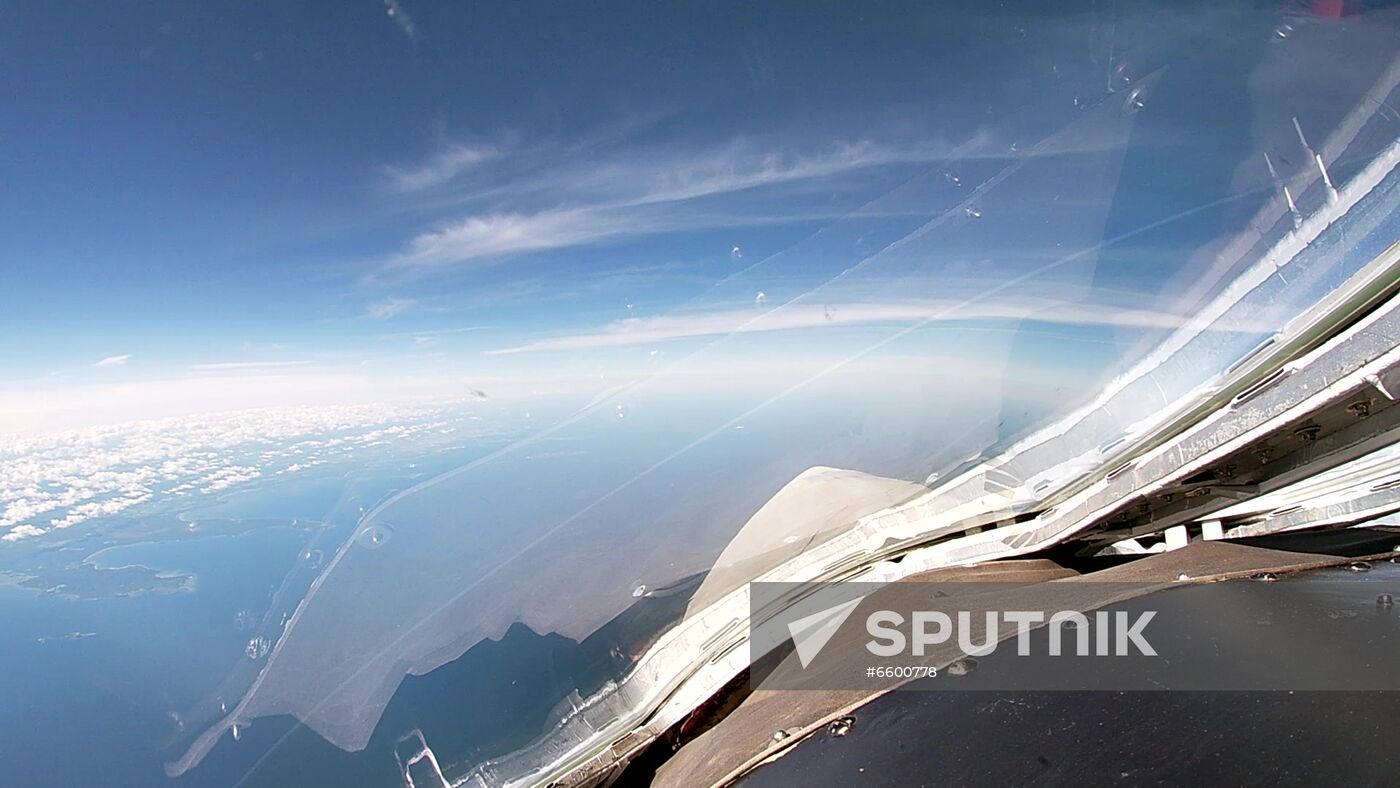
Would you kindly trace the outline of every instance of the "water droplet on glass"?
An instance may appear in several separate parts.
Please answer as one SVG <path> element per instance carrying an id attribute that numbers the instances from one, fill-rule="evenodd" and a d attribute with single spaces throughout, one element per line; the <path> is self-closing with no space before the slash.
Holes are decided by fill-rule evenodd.
<path id="1" fill-rule="evenodd" d="M 973 219 L 980 219 L 983 215 L 979 208 L 972 206 L 967 206 L 964 212 L 967 217 Z"/>
<path id="2" fill-rule="evenodd" d="M 1133 115 L 1145 107 L 1145 90 L 1141 85 L 1132 89 L 1124 100 L 1123 109 L 1124 114 Z"/>
<path id="3" fill-rule="evenodd" d="M 1393 600 L 1392 595 L 1388 593 L 1385 593 L 1378 596 L 1376 602 L 1377 606 L 1382 608 L 1389 609 L 1393 607 Z"/>
<path id="4" fill-rule="evenodd" d="M 829 734 L 834 737 L 843 737 L 847 735 L 853 727 L 855 720 L 853 716 L 844 716 L 831 722 L 828 727 Z"/>
<path id="5" fill-rule="evenodd" d="M 360 545 L 369 549 L 378 549 L 388 542 L 392 537 L 392 530 L 387 526 L 379 524 L 374 524 L 362 530 L 356 537 L 356 542 Z"/>
<path id="6" fill-rule="evenodd" d="M 1355 562 L 1348 565 L 1348 570 L 1354 572 L 1366 572 L 1371 569 L 1371 565 L 1366 562 Z"/>
<path id="7" fill-rule="evenodd" d="M 755 301 L 755 306 L 762 306 L 766 305 L 766 292 L 760 291 L 756 294 Z"/>
<path id="8" fill-rule="evenodd" d="M 262 658 L 267 654 L 271 647 L 271 643 L 268 638 L 261 636 L 257 636 L 249 640 L 245 648 L 245 652 L 248 657 L 253 660 L 258 660 Z"/>
<path id="9" fill-rule="evenodd" d="M 970 657 L 966 657 L 955 661 L 949 665 L 946 671 L 949 675 L 957 677 L 967 676 L 975 670 L 978 664 L 976 660 Z"/>
<path id="10" fill-rule="evenodd" d="M 1274 582 L 1278 580 L 1278 576 L 1274 573 L 1270 572 L 1262 572 L 1251 576 L 1251 579 L 1260 582 Z"/>
<path id="11" fill-rule="evenodd" d="M 1115 90 L 1128 84 L 1132 81 L 1128 73 L 1128 63 L 1121 61 L 1114 65 L 1110 78 L 1111 88 Z"/>
<path id="12" fill-rule="evenodd" d="M 1276 40 L 1284 40 L 1290 37 L 1294 30 L 1291 24 L 1286 23 L 1282 23 L 1274 28 L 1274 35 Z"/>
<path id="13" fill-rule="evenodd" d="M 643 596 L 647 591 L 647 587 L 644 583 L 635 587 L 632 592 L 632 598 L 639 598 Z"/>

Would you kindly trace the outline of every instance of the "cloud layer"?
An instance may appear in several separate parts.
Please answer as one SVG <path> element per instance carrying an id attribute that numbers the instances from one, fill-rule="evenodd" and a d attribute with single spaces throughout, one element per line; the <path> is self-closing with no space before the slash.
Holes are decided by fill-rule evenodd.
<path id="1" fill-rule="evenodd" d="M 1182 324 L 1182 317 L 1147 310 L 1045 301 L 1021 300 L 968 304 L 934 301 L 896 303 L 792 304 L 769 310 L 760 308 L 627 319 L 615 322 L 599 331 L 571 334 L 489 351 L 493 355 L 546 351 L 578 350 L 664 342 L 683 338 L 877 324 L 914 324 L 924 322 L 1027 319 L 1069 325 L 1103 325 L 1127 327 L 1171 328 Z"/>
<path id="2" fill-rule="evenodd" d="M 511 255 L 571 247 L 629 237 L 748 221 L 741 212 L 721 218 L 707 211 L 678 210 L 682 204 L 755 190 L 813 184 L 883 166 L 931 161 L 949 153 L 946 146 L 909 150 L 879 146 L 867 141 L 832 145 L 820 150 L 795 152 L 782 144 L 739 140 L 708 148 L 652 150 L 629 149 L 626 154 L 604 153 L 594 156 L 569 155 L 559 162 L 537 153 L 512 159 L 467 148 L 449 148 L 420 165 L 392 172 L 390 186 L 398 191 L 428 191 L 448 184 L 470 168 L 494 184 L 453 196 L 455 201 L 476 205 L 475 209 L 412 237 L 388 264 L 392 268 L 426 268 L 497 261 Z M 479 170 L 488 159 L 498 166 L 489 174 Z"/>
<path id="3" fill-rule="evenodd" d="M 140 505 L 222 492 L 262 477 L 299 472 L 318 465 L 343 461 L 374 447 L 425 435 L 455 430 L 444 406 L 339 406 L 331 407 L 276 408 L 140 422 L 9 441 L 0 450 L 0 541 L 15 542 L 92 520 L 130 512 Z"/>

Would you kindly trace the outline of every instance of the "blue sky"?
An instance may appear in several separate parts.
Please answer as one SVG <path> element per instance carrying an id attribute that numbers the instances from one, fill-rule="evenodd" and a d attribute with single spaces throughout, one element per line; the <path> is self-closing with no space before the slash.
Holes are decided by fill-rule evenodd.
<path id="1" fill-rule="evenodd" d="M 355 381 L 493 380 L 645 370 L 660 355 L 691 352 L 685 342 L 746 331 L 761 313 L 786 304 L 763 349 L 749 342 L 736 355 L 854 353 L 880 340 L 868 327 L 907 324 L 1051 261 L 1230 192 L 1247 197 L 1254 182 L 1225 183 L 1239 151 L 1194 151 L 1199 170 L 1155 165 L 1180 159 L 1182 142 L 1163 111 L 1145 124 L 1105 109 L 1165 59 L 1140 37 L 1132 59 L 1102 55 L 1104 20 L 1081 13 L 1045 18 L 1028 9 L 960 10 L 813 4 L 694 5 L 425 2 L 56 4 L 24 1 L 8 6 L 0 33 L 0 184 L 0 398 L 16 410 L 67 391 L 71 405 L 110 385 L 139 400 L 163 382 L 170 401 L 203 397 L 232 378 L 342 392 Z M 1165 278 L 1160 262 L 1214 232 L 1221 220 L 1191 213 L 1162 233 L 1120 247 L 1110 276 L 1097 250 L 951 320 L 1004 323 L 1078 303 L 1050 322 L 1105 330 L 1161 328 L 1173 319 L 1141 296 Z M 1161 89 L 1186 105 L 1228 101 L 1239 82 Z M 1210 31 L 1203 9 L 1181 15 L 1157 8 L 1136 21 L 1142 30 L 1166 20 Z M 1056 235 L 1032 227 L 1059 209 L 1067 219 Z M 1155 173 L 1131 200 L 1119 180 Z M 850 327 L 814 345 L 804 331 Z M 1223 115 L 1222 139 L 1250 117 Z M 1259 56 L 1244 45 L 1218 58 Z"/>
<path id="2" fill-rule="evenodd" d="M 382 4 L 142 4 L 138 6 L 21 4 L 8 10 L 3 46 L 7 80 L 3 207 L 8 375 L 43 374 L 130 353 L 129 366 L 258 360 L 275 345 L 368 353 L 382 333 L 453 329 L 488 323 L 500 331 L 547 328 L 551 320 L 616 318 L 631 297 L 655 311 L 730 271 L 736 244 L 748 259 L 781 246 L 889 182 L 894 166 L 931 153 L 909 129 L 887 149 L 873 135 L 881 121 L 849 97 L 887 79 L 868 80 L 852 43 L 802 25 L 806 13 L 774 12 L 765 20 L 699 8 L 661 14 L 639 5 L 608 12 L 543 4 L 405 4 L 392 16 Z M 771 188 L 793 191 L 793 198 L 762 200 L 763 215 L 750 214 L 744 200 L 706 199 Z M 873 45 L 892 21 L 858 28 L 849 36 Z"/>

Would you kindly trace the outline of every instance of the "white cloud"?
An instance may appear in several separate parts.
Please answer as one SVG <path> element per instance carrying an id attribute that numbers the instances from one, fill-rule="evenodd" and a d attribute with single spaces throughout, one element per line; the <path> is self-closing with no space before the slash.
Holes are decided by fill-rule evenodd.
<path id="1" fill-rule="evenodd" d="M 470 333 L 485 330 L 489 327 L 482 325 L 472 325 L 459 327 L 436 329 L 429 329 L 414 331 L 393 332 L 379 335 L 380 339 L 407 338 L 417 339 L 421 337 L 436 337 Z"/>
<path id="2" fill-rule="evenodd" d="M 249 372 L 283 368 L 307 366 L 311 363 L 307 361 L 254 361 L 250 362 L 224 362 L 193 364 L 190 369 L 197 372 Z"/>
<path id="3" fill-rule="evenodd" d="M 98 361 L 94 366 L 103 368 L 121 366 L 125 365 L 132 357 L 132 353 L 106 357 Z"/>
<path id="4" fill-rule="evenodd" d="M 412 298 L 390 297 L 368 306 L 368 312 L 371 317 L 378 319 L 385 319 L 393 317 L 413 307 L 417 302 Z"/>
<path id="5" fill-rule="evenodd" d="M 244 484 L 269 473 L 291 472 L 348 458 L 360 450 L 411 437 L 437 434 L 449 424 L 448 405 L 364 405 L 268 408 L 125 423 L 33 437 L 7 439 L 0 447 L 0 530 L 12 525 L 0 540 L 15 541 L 98 518 L 114 516 L 148 502 L 197 493 L 210 494 Z M 31 524 L 46 521 L 48 530 Z"/>
<path id="6" fill-rule="evenodd" d="M 493 355 L 540 351 L 574 350 L 653 343 L 693 337 L 873 324 L 911 324 L 920 322 L 1034 318 L 1039 321 L 1076 325 L 1103 325 L 1162 328 L 1180 326 L 1181 317 L 1147 310 L 1045 301 L 1020 300 L 963 305 L 955 302 L 862 303 L 843 304 L 793 304 L 769 311 L 751 309 L 627 319 L 610 324 L 602 330 L 558 337 L 486 352 Z"/>
<path id="7" fill-rule="evenodd" d="M 205 371 L 186 377 L 110 383 L 0 387 L 0 433 L 27 434 L 150 418 L 158 414 L 174 416 L 258 407 L 325 404 L 344 404 L 367 401 L 382 395 L 372 380 L 357 374 L 292 369 L 253 374 L 243 371 Z M 9 439 L 8 435 L 0 441 L 1 451 Z"/>
<path id="8" fill-rule="evenodd" d="M 386 170 L 392 190 L 402 192 L 417 192 L 446 184 L 466 172 L 497 155 L 494 150 L 456 145 L 450 145 L 441 150 L 425 163 L 411 167 L 391 167 Z"/>
<path id="9" fill-rule="evenodd" d="M 461 398 L 464 385 L 480 386 L 502 396 L 522 395 L 538 378 L 531 376 L 488 374 L 480 370 L 444 370 L 441 364 L 422 362 L 422 356 L 402 353 L 382 359 L 393 366 L 394 374 L 385 374 L 383 366 L 370 371 L 354 364 L 355 356 L 341 359 L 342 367 L 319 366 L 197 371 L 179 377 L 101 382 L 89 381 L 56 386 L 47 380 L 20 384 L 0 384 L 0 458 L 10 443 L 25 436 L 161 417 L 181 417 L 258 408 L 345 406 L 374 402 L 397 403 Z"/>
<path id="10" fill-rule="evenodd" d="M 947 150 L 907 150 L 883 147 L 868 141 L 842 144 L 818 153 L 794 154 L 778 150 L 755 150 L 741 143 L 679 159 L 667 156 L 660 160 L 631 157 L 615 166 L 611 175 L 619 191 L 633 191 L 630 202 L 634 204 L 652 204 L 685 201 L 723 194 L 803 181 L 827 178 L 874 167 L 932 161 L 947 155 Z"/>
<path id="11" fill-rule="evenodd" d="M 517 253 L 575 246 L 642 230 L 642 225 L 635 217 L 590 210 L 560 210 L 531 214 L 494 214 L 469 217 L 455 223 L 413 238 L 406 249 L 395 261 L 398 266 L 422 267 L 487 260 Z"/>
<path id="12" fill-rule="evenodd" d="M 0 535 L 0 541 L 13 542 L 24 538 L 42 535 L 48 531 L 28 524 L 22 524 L 12 528 L 3 535 Z"/>
<path id="13" fill-rule="evenodd" d="M 394 268 L 418 268 L 497 260 L 510 255 L 584 245 L 622 237 L 652 234 L 744 220 L 719 218 L 709 212 L 669 210 L 675 205 L 709 197 L 828 178 L 884 165 L 930 161 L 949 150 L 898 150 L 860 141 L 802 154 L 760 148 L 743 140 L 724 146 L 697 151 L 629 150 L 625 156 L 553 163 L 538 168 L 546 174 L 528 177 L 511 174 L 504 183 L 478 195 L 461 195 L 463 201 L 509 198 L 514 205 L 526 201 L 551 207 L 534 210 L 481 210 L 412 238 L 388 264 Z M 482 159 L 465 148 L 454 155 L 445 153 L 418 168 L 401 171 L 403 183 L 424 184 L 443 182 L 467 166 L 476 166 Z"/>

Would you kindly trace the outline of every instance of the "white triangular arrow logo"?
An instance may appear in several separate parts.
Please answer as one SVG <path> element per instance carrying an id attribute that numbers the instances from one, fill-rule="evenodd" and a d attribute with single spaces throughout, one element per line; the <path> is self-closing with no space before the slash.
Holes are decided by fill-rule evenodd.
<path id="1" fill-rule="evenodd" d="M 805 669 L 823 648 L 862 599 L 857 598 L 799 619 L 788 624 L 788 628 L 793 640 L 801 665 Z"/>

